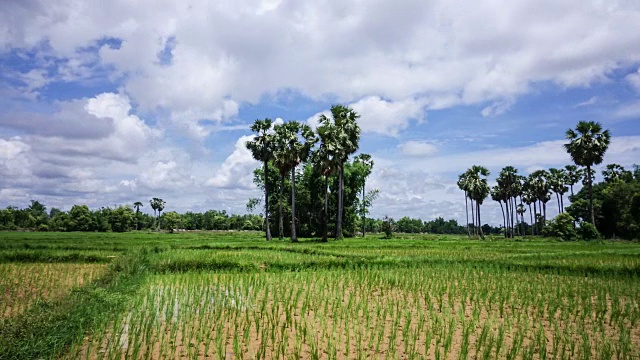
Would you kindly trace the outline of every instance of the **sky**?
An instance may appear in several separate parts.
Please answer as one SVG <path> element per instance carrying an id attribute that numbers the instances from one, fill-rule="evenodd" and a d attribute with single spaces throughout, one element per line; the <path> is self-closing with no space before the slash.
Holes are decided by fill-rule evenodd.
<path id="1" fill-rule="evenodd" d="M 231 213 L 245 213 L 247 200 L 261 193 L 252 183 L 252 170 L 259 166 L 243 145 L 251 138 L 250 124 L 261 118 L 304 121 L 312 125 L 334 104 L 349 105 L 361 115 L 361 151 L 372 155 L 375 167 L 366 187 L 381 190 L 370 212 L 373 217 L 453 218 L 465 222 L 464 196 L 455 183 L 458 175 L 474 164 L 489 167 L 491 184 L 502 167 L 512 165 L 524 175 L 541 168 L 561 167 L 571 162 L 563 148 L 565 132 L 580 120 L 599 121 L 613 136 L 603 164 L 616 163 L 629 167 L 640 159 L 640 2 L 634 0 L 498 1 L 262 0 L 114 1 L 90 0 L 1 0 L 0 15 L 0 206 L 27 207 L 31 199 L 68 211 L 74 203 L 95 207 L 125 205 L 159 196 L 167 202 L 166 211 L 226 210 Z M 497 225 L 502 219 L 498 204 L 489 200 L 483 207 L 483 222 Z M 547 205 L 553 214 L 556 199 Z"/>

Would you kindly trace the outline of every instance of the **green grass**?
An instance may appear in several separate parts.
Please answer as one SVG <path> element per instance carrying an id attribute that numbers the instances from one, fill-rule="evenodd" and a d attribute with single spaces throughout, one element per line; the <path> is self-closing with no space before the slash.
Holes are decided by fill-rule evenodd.
<path id="1" fill-rule="evenodd" d="M 81 266 L 86 263 L 109 263 L 100 277 L 89 283 L 77 283 L 63 297 L 43 298 L 27 305 L 21 314 L 0 320 L 0 359 L 49 358 L 211 357 L 276 358 L 287 356 L 306 358 L 378 357 L 401 358 L 528 358 L 532 354 L 555 358 L 632 358 L 640 356 L 640 243 L 616 242 L 570 243 L 544 239 L 477 241 L 461 236 L 425 235 L 404 235 L 387 241 L 375 236 L 322 243 L 309 239 L 296 244 L 275 240 L 267 243 L 259 233 L 231 232 L 204 232 L 169 234 L 145 233 L 0 233 L 0 265 L 12 270 L 23 266 Z M 0 284 L 5 292 L 25 278 L 17 270 L 5 271 L 12 280 Z"/>

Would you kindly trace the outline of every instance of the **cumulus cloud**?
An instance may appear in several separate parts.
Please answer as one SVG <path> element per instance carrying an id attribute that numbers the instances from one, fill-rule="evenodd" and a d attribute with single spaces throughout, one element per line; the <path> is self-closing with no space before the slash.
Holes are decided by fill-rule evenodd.
<path id="1" fill-rule="evenodd" d="M 232 152 L 224 161 L 215 173 L 215 175 L 207 180 L 206 185 L 221 188 L 233 188 L 250 189 L 254 188 L 253 181 L 253 170 L 261 165 L 254 160 L 251 153 L 245 146 L 246 142 L 252 140 L 254 136 L 241 136 L 237 141 Z"/>

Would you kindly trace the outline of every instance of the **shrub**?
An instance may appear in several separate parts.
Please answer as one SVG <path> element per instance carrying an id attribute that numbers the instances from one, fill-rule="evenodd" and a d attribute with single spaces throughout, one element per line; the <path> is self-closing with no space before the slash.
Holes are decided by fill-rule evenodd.
<path id="1" fill-rule="evenodd" d="M 560 238 L 565 241 L 571 241 L 576 240 L 578 235 L 574 227 L 574 218 L 567 213 L 561 213 L 553 219 L 549 221 L 545 227 L 543 228 L 542 233 L 545 236 L 555 236 Z"/>
<path id="2" fill-rule="evenodd" d="M 583 222 L 585 221 L 581 222 L 578 231 L 579 236 L 584 240 L 588 241 L 591 240 L 599 239 L 602 237 L 601 236 L 594 224 L 593 224 L 589 222 Z"/>
<path id="3" fill-rule="evenodd" d="M 389 216 L 385 216 L 383 220 L 381 225 L 381 229 L 385 234 L 384 238 L 388 239 L 392 238 L 393 234 L 395 230 L 395 223 L 393 219 L 388 217 Z"/>

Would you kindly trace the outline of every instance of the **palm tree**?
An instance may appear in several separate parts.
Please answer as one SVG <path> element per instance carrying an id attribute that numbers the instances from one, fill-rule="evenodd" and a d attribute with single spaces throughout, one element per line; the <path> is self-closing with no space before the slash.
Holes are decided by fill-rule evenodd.
<path id="1" fill-rule="evenodd" d="M 549 184 L 551 189 L 556 195 L 557 202 L 558 206 L 558 212 L 560 213 L 564 212 L 563 198 L 563 194 L 569 190 L 565 183 L 567 176 L 566 172 L 562 169 L 550 168 L 549 171 Z"/>
<path id="2" fill-rule="evenodd" d="M 132 205 L 135 207 L 136 211 L 136 230 L 139 230 L 139 221 L 140 207 L 144 207 L 143 206 L 142 202 L 137 201 Z"/>
<path id="3" fill-rule="evenodd" d="M 279 170 L 280 178 L 279 201 L 279 231 L 278 235 L 281 240 L 283 239 L 283 212 L 282 208 L 284 184 L 285 184 L 285 178 L 291 169 L 288 159 L 287 138 L 286 132 L 287 128 L 284 124 L 274 126 L 273 142 L 272 145 L 273 165 Z"/>
<path id="4" fill-rule="evenodd" d="M 321 237 L 323 242 L 328 242 L 328 179 L 330 175 L 334 173 L 336 167 L 330 151 L 328 150 L 329 146 L 327 140 L 330 135 L 330 131 L 323 131 L 327 128 L 318 128 L 318 134 L 322 142 L 319 149 L 313 152 L 312 157 L 312 161 L 314 165 L 318 170 L 325 180 L 323 185 L 324 189 L 324 203 L 322 215 L 322 222 Z"/>
<path id="5" fill-rule="evenodd" d="M 530 222 L 532 233 L 532 235 L 535 235 L 534 231 L 535 231 L 534 221 L 535 205 L 536 198 L 534 192 L 533 187 L 531 183 L 530 178 L 526 178 L 523 183 L 523 202 L 528 205 L 529 209 L 530 217 Z M 534 204 L 534 211 L 532 211 L 531 205 Z"/>
<path id="6" fill-rule="evenodd" d="M 595 226 L 595 220 L 593 204 L 593 178 L 591 174 L 591 166 L 600 164 L 603 160 L 603 157 L 610 143 L 610 134 L 608 130 L 602 131 L 602 127 L 600 123 L 591 121 L 590 122 L 580 121 L 575 130 L 571 129 L 567 130 L 566 134 L 566 138 L 570 142 L 564 145 L 567 151 L 576 165 L 585 166 L 587 170 L 587 184 L 589 192 L 589 202 L 591 221 Z"/>
<path id="7" fill-rule="evenodd" d="M 150 205 L 154 212 L 154 226 L 152 227 L 156 228 L 155 224 L 157 219 L 156 215 L 158 207 L 158 198 L 152 198 L 150 201 Z"/>
<path id="8" fill-rule="evenodd" d="M 328 130 L 333 132 L 332 138 L 335 140 L 335 145 L 332 151 L 332 156 L 338 166 L 339 185 L 338 198 L 338 209 L 336 221 L 336 239 L 342 239 L 342 224 L 343 208 L 344 186 L 344 164 L 348 159 L 349 155 L 353 154 L 358 150 L 360 137 L 360 128 L 357 123 L 357 120 L 360 116 L 351 108 L 340 105 L 333 105 L 331 109 L 332 120 L 323 114 L 319 118 L 320 127 L 330 124 Z"/>
<path id="9" fill-rule="evenodd" d="M 602 175 L 604 176 L 605 182 L 610 183 L 620 181 L 630 181 L 633 177 L 632 173 L 624 168 L 624 167 L 618 164 L 608 164 L 605 170 L 602 171 Z"/>
<path id="10" fill-rule="evenodd" d="M 545 170 L 537 170 L 530 174 L 531 180 L 531 185 L 539 205 L 539 209 L 542 216 L 542 222 L 541 227 L 544 227 L 546 220 L 546 204 L 550 199 L 550 194 L 551 190 L 550 185 L 548 180 L 550 176 L 549 172 Z"/>
<path id="11" fill-rule="evenodd" d="M 469 177 L 468 186 L 470 198 L 475 201 L 476 209 L 476 217 L 478 230 L 481 238 L 484 239 L 484 235 L 482 229 L 480 212 L 480 208 L 485 198 L 489 195 L 490 191 L 487 181 L 487 176 L 490 174 L 487 168 L 474 165 L 469 170 Z"/>
<path id="12" fill-rule="evenodd" d="M 505 230 L 509 237 L 514 237 L 514 225 L 515 199 L 520 191 L 520 186 L 518 174 L 517 175 L 518 170 L 511 166 L 506 166 L 501 171 L 497 179 L 498 184 L 504 193 L 505 197 L 506 217 L 507 222 Z"/>
<path id="13" fill-rule="evenodd" d="M 466 220 L 466 224 L 468 235 L 469 238 L 471 234 L 468 220 L 469 219 L 468 204 L 468 195 L 467 191 L 468 185 L 468 172 L 464 172 L 466 173 L 461 174 L 458 179 L 457 184 L 460 189 L 464 191 L 465 203 Z"/>
<path id="14" fill-rule="evenodd" d="M 266 231 L 266 240 L 269 241 L 272 239 L 270 230 L 269 219 L 269 199 L 268 163 L 272 157 L 272 139 L 273 135 L 269 133 L 272 123 L 271 119 L 266 118 L 263 120 L 255 120 L 254 124 L 251 126 L 251 130 L 256 133 L 252 141 L 247 141 L 245 145 L 247 149 L 251 151 L 252 155 L 255 160 L 263 162 L 264 172 L 265 211 Z"/>
<path id="15" fill-rule="evenodd" d="M 291 171 L 291 191 L 292 197 L 291 210 L 292 214 L 291 223 L 291 242 L 297 242 L 295 208 L 295 183 L 296 167 L 308 158 L 311 148 L 316 140 L 312 129 L 307 125 L 303 125 L 296 121 L 291 121 L 279 126 L 280 135 L 283 146 L 283 162 Z"/>
<path id="16" fill-rule="evenodd" d="M 521 229 L 522 236 L 525 236 L 526 230 L 525 232 L 524 221 L 524 214 L 526 211 L 524 204 L 522 202 L 520 203 L 519 203 L 516 210 L 517 214 L 519 214 L 521 218 Z"/>
<path id="17" fill-rule="evenodd" d="M 166 202 L 163 200 L 159 198 L 157 200 L 157 204 L 156 204 L 158 212 L 157 231 L 161 230 L 160 229 L 160 221 L 161 213 L 163 210 L 165 206 Z"/>
<path id="18" fill-rule="evenodd" d="M 507 222 L 505 214 L 505 210 L 502 204 L 503 201 L 505 201 L 506 197 L 505 193 L 502 188 L 498 185 L 495 185 L 491 190 L 491 196 L 492 200 L 496 201 L 500 204 L 503 218 L 503 223 L 505 231 L 504 234 L 505 238 L 509 236 L 508 235 Z"/>
<path id="19" fill-rule="evenodd" d="M 567 185 L 569 185 L 572 197 L 574 196 L 573 185 L 577 184 L 582 178 L 583 176 L 582 171 L 575 165 L 566 165 L 564 169 L 565 169 L 565 176 L 566 174 L 565 183 Z"/>
<path id="20" fill-rule="evenodd" d="M 374 163 L 372 159 L 371 155 L 364 153 L 355 157 L 354 161 L 359 164 L 361 164 L 361 167 L 363 170 L 362 200 L 361 212 L 362 222 L 362 236 L 364 239 L 365 235 L 366 209 L 365 191 L 366 179 L 371 173 Z"/>

